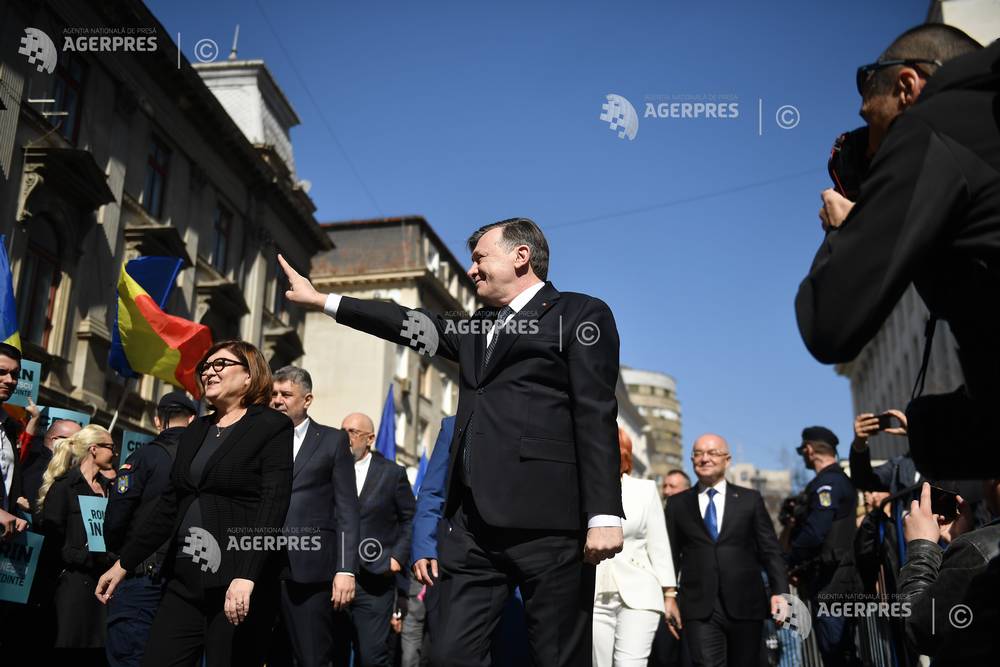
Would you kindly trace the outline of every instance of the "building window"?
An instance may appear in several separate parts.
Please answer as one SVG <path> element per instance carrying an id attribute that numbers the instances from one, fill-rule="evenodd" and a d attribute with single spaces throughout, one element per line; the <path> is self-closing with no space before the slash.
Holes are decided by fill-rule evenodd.
<path id="1" fill-rule="evenodd" d="M 419 391 L 419 395 L 430 400 L 432 397 L 432 379 L 433 375 L 428 365 L 421 364 L 418 376 Z"/>
<path id="2" fill-rule="evenodd" d="M 218 273 L 225 276 L 229 270 L 228 262 L 229 248 L 232 225 L 232 212 L 223 206 L 218 205 L 215 210 L 213 218 L 213 244 L 211 256 L 211 264 Z"/>
<path id="3" fill-rule="evenodd" d="M 18 312 L 18 323 L 22 339 L 47 348 L 52 327 L 54 307 L 61 275 L 59 264 L 59 242 L 54 229 L 46 220 L 38 218 L 32 221 L 27 252 L 23 261 L 19 283 Z"/>
<path id="4" fill-rule="evenodd" d="M 79 57 L 71 53 L 61 53 L 55 71 L 52 98 L 55 102 L 52 110 L 66 114 L 51 117 L 53 124 L 57 126 L 60 134 L 71 143 L 76 144 L 78 138 L 81 113 L 85 65 Z"/>
<path id="5" fill-rule="evenodd" d="M 154 135 L 151 139 L 146 168 L 146 175 L 142 195 L 142 206 L 149 214 L 157 218 L 162 217 L 163 198 L 167 177 L 171 152 L 159 138 Z"/>

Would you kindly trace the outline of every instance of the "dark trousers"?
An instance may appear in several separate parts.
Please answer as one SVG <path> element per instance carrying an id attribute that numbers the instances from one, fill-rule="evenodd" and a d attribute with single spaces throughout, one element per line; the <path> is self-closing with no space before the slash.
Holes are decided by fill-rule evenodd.
<path id="1" fill-rule="evenodd" d="M 226 589 L 221 587 L 204 589 L 181 582 L 192 580 L 188 577 L 174 578 L 168 584 L 154 620 L 142 667 L 191 667 L 200 664 L 204 654 L 204 667 L 257 667 L 264 662 L 279 604 L 279 583 L 276 573 L 271 577 L 263 577 L 256 582 L 250 599 L 250 610 L 245 621 L 238 626 L 231 625 L 223 612 Z M 178 570 L 189 565 L 178 558 Z"/>
<path id="2" fill-rule="evenodd" d="M 436 667 L 485 667 L 490 664 L 491 639 L 513 588 L 518 585 L 523 599 L 531 657 L 538 667 L 590 666 L 592 658 L 591 648 L 595 568 L 582 562 L 584 531 L 502 529 L 486 525 L 468 492 L 450 523 L 451 529 L 439 544 L 439 561 L 447 595 L 442 601 L 439 620 L 440 630 L 436 630 L 431 662 Z"/>
<path id="3" fill-rule="evenodd" d="M 684 640 L 690 650 L 692 662 L 695 667 L 759 667 L 761 658 L 763 620 L 749 620 L 735 619 L 729 616 L 721 599 L 717 599 L 712 613 L 706 620 L 682 619 Z"/>
<path id="4" fill-rule="evenodd" d="M 813 631 L 816 636 L 817 646 L 822 658 L 824 667 L 847 667 L 856 663 L 854 656 L 853 627 L 849 618 L 825 616 L 818 616 L 813 619 Z"/>
<path id="5" fill-rule="evenodd" d="M 141 663 L 154 618 L 163 595 L 164 587 L 163 582 L 156 582 L 149 576 L 127 578 L 119 584 L 107 605 L 107 630 L 106 651 L 108 662 L 111 667 L 138 667 Z"/>
<path id="6" fill-rule="evenodd" d="M 313 667 L 329 665 L 333 653 L 334 612 L 331 600 L 332 583 L 307 584 L 285 580 L 281 581 L 281 610 L 282 624 L 287 632 L 297 667 Z"/>
<path id="7" fill-rule="evenodd" d="M 334 666 L 346 667 L 349 663 L 352 646 L 354 651 L 353 667 L 390 667 L 389 643 L 390 623 L 395 603 L 395 577 L 359 572 L 356 578 L 355 598 L 348 610 L 334 613 Z"/>

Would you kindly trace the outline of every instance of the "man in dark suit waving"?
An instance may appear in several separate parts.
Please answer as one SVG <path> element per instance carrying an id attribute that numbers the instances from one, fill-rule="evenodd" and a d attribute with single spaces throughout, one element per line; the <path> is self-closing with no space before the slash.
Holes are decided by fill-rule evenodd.
<path id="1" fill-rule="evenodd" d="M 692 462 L 699 481 L 695 487 L 671 497 L 667 507 L 667 526 L 679 581 L 678 602 L 693 665 L 719 667 L 739 665 L 758 665 L 760 660 L 763 620 L 770 614 L 777 617 L 786 606 L 780 594 L 788 592 L 786 569 L 775 533 L 759 492 L 727 483 L 725 473 L 731 459 L 728 444 L 719 435 L 707 434 L 696 439 L 692 449 Z M 761 573 L 767 572 L 771 594 L 769 602 Z M 679 628 L 680 619 L 667 619 Z"/>
<path id="2" fill-rule="evenodd" d="M 547 281 L 549 250 L 543 234 L 531 219 L 517 218 L 483 226 L 468 239 L 473 261 L 467 275 L 475 281 L 478 298 L 488 306 L 462 321 L 382 302 L 321 294 L 281 259 L 290 283 L 289 301 L 324 310 L 341 323 L 431 355 L 437 354 L 460 364 L 460 396 L 449 462 L 445 514 L 451 527 L 438 551 L 446 592 L 432 658 L 434 665 L 487 665 L 491 636 L 511 587 L 519 586 L 524 600 L 534 662 L 541 667 L 590 664 L 594 564 L 622 550 L 621 494 L 614 387 L 619 373 L 619 340 L 613 315 L 606 304 L 585 294 L 560 292 Z"/>
<path id="3" fill-rule="evenodd" d="M 271 407 L 286 414 L 294 424 L 292 491 L 284 528 L 289 541 L 288 566 L 283 573 L 281 602 L 282 618 L 298 665 L 302 667 L 328 665 L 332 658 L 334 621 L 332 611 L 346 607 L 354 600 L 360 529 L 360 510 L 355 488 L 354 468 L 347 433 L 338 429 L 318 424 L 309 418 L 308 409 L 312 401 L 312 381 L 308 372 L 298 367 L 286 366 L 274 372 Z"/>

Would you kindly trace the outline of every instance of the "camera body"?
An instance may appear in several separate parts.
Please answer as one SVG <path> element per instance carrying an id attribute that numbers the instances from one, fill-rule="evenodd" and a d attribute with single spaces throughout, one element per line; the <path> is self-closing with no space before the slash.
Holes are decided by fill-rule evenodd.
<path id="1" fill-rule="evenodd" d="M 802 523 L 808 513 L 808 495 L 805 492 L 785 498 L 782 502 L 779 512 L 778 520 L 781 525 L 787 527 L 793 527 Z"/>

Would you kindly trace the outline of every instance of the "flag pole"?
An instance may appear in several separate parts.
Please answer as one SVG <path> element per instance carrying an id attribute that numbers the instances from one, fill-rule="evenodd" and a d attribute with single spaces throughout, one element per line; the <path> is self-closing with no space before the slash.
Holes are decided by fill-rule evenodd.
<path id="1" fill-rule="evenodd" d="M 129 384 L 132 378 L 126 377 L 123 385 L 122 392 L 112 419 L 107 430 L 112 433 L 119 416 L 120 411 L 126 399 L 128 392 Z"/>

